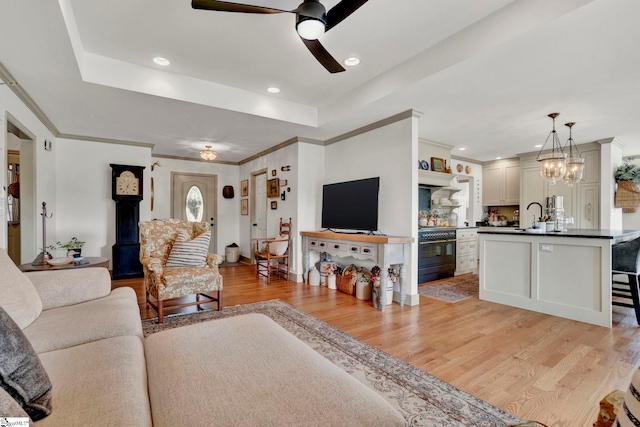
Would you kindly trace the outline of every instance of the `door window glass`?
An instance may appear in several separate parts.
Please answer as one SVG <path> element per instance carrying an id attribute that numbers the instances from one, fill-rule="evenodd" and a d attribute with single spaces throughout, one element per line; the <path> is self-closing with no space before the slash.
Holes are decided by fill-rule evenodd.
<path id="1" fill-rule="evenodd" d="M 187 193 L 186 200 L 186 217 L 188 221 L 201 222 L 203 217 L 204 212 L 203 205 L 203 196 L 200 190 L 197 186 L 192 186 Z"/>

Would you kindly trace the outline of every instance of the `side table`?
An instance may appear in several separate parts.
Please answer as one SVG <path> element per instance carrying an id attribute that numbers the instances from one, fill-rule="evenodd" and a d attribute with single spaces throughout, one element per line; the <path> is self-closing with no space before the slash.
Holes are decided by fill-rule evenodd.
<path id="1" fill-rule="evenodd" d="M 83 264 L 70 263 L 58 266 L 52 266 L 48 264 L 44 265 L 39 265 L 35 266 L 30 263 L 20 265 L 19 269 L 24 272 L 42 271 L 59 270 L 82 268 L 93 267 L 104 267 L 108 269 L 109 265 L 109 259 L 104 257 L 84 257 L 82 261 L 86 261 L 89 263 Z"/>

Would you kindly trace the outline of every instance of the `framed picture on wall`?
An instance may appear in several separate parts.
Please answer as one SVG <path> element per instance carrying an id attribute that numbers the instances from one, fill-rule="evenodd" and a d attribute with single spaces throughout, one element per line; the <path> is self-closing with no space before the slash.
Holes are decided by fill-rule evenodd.
<path id="1" fill-rule="evenodd" d="M 248 215 L 248 199 L 242 199 L 241 202 L 241 215 Z"/>
<path id="2" fill-rule="evenodd" d="M 248 180 L 242 180 L 241 183 L 241 197 L 245 197 L 248 196 L 248 192 L 249 182 Z"/>
<path id="3" fill-rule="evenodd" d="M 277 209 L 277 201 L 271 201 L 271 209 L 273 210 Z"/>
<path id="4" fill-rule="evenodd" d="M 279 197 L 280 193 L 279 179 L 278 178 L 274 178 L 267 181 L 267 197 L 270 198 Z"/>
<path id="5" fill-rule="evenodd" d="M 431 157 L 431 170 L 437 172 L 445 172 L 444 160 L 441 158 Z"/>

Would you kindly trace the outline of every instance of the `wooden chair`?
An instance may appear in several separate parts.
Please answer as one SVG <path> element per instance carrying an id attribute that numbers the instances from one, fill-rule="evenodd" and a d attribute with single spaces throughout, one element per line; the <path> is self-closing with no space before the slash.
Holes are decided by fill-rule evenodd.
<path id="1" fill-rule="evenodd" d="M 612 305 L 634 308 L 638 324 L 640 325 L 640 290 L 638 277 L 640 274 L 640 238 L 629 241 L 620 243 L 613 245 L 612 252 L 612 275 L 627 275 L 627 282 L 616 280 L 612 277 L 612 296 L 619 298 L 612 301 Z M 625 301 L 618 300 L 623 298 Z"/>
<path id="2" fill-rule="evenodd" d="M 289 281 L 290 267 L 292 220 L 289 217 L 289 222 L 284 222 L 280 217 L 279 236 L 275 238 L 269 238 L 255 239 L 255 250 L 254 255 L 256 263 L 256 278 L 265 277 L 267 280 L 267 284 L 271 284 L 271 276 L 281 277 L 284 273 L 284 279 Z"/>

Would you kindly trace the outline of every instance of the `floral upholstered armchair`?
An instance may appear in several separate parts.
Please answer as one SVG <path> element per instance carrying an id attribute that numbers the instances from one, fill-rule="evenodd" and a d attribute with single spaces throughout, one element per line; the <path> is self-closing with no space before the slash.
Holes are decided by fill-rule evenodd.
<path id="1" fill-rule="evenodd" d="M 143 267 L 146 302 L 158 312 L 158 323 L 163 323 L 164 310 L 216 302 L 218 306 L 218 310 L 222 310 L 222 301 L 223 279 L 218 270 L 218 266 L 223 260 L 223 256 L 208 253 L 210 234 L 208 223 L 198 223 L 171 219 L 140 222 L 140 261 Z M 164 301 L 189 295 L 196 295 L 195 301 L 165 306 Z M 209 294 L 214 291 L 218 292 L 215 298 Z"/>

